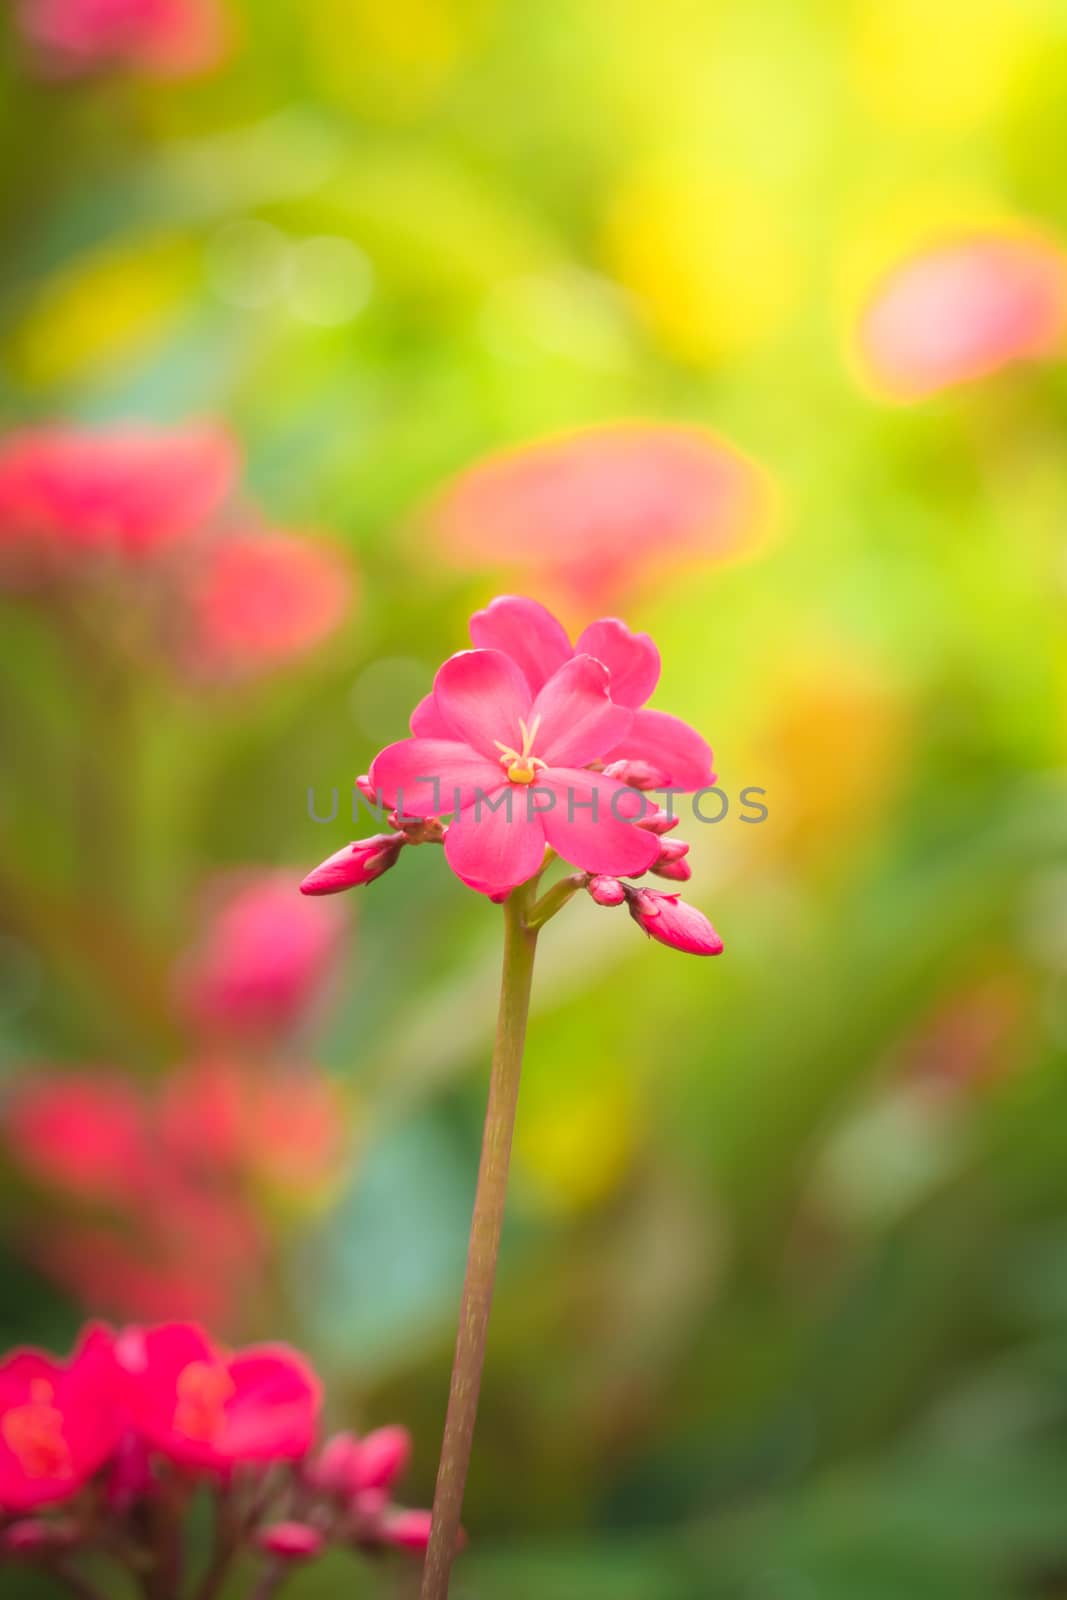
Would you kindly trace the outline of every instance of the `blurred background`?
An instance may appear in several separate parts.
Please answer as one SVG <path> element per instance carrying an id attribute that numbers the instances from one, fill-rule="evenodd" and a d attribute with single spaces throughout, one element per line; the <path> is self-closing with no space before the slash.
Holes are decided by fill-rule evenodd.
<path id="1" fill-rule="evenodd" d="M 657 701 L 708 734 L 729 808 L 719 823 L 690 827 L 693 899 L 727 943 L 713 963 L 648 944 L 624 914 L 577 902 L 542 937 L 507 1225 L 456 1600 L 970 1600 L 1067 1595 L 1067 432 L 1062 115 L 1067 93 L 1067 10 L 1053 0 L 821 0 L 388 0 L 19 0 L 4 15 L 0 416 L 0 1009 L 3 1340 L 64 1347 L 82 1318 L 201 1318 L 220 1338 L 290 1338 L 325 1375 L 333 1425 L 409 1424 L 416 1440 L 407 1500 L 429 1504 L 445 1403 L 494 1021 L 501 916 L 424 850 L 366 889 L 330 900 L 301 900 L 298 879 L 352 837 L 351 786 L 466 635 L 466 615 L 501 590 L 534 594 L 577 630 L 607 612 L 655 635 L 665 663 Z M 411 1595 L 413 1566 L 351 1559 L 294 1578 L 293 1598 Z M 0 1574 L 0 1594 L 47 1594 L 17 1567 Z M 744 787 L 765 789 L 766 821 L 742 821 Z"/>

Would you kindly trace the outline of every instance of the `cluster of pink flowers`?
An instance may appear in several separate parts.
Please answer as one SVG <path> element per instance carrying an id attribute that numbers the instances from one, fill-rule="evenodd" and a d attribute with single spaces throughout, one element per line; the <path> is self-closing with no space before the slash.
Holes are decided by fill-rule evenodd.
<path id="1" fill-rule="evenodd" d="M 352 573 L 338 552 L 320 542 L 263 528 L 258 512 L 236 495 L 241 458 L 232 437 L 217 427 L 202 425 L 171 429 L 143 426 L 85 429 L 58 426 L 19 431 L 0 441 L 0 587 L 31 595 L 108 597 L 123 611 L 122 636 L 151 639 L 189 680 L 263 672 L 296 658 L 331 633 L 342 620 L 352 592 Z"/>
<path id="2" fill-rule="evenodd" d="M 114 68 L 132 68 L 159 77 L 180 77 L 211 69 L 221 58 L 225 41 L 225 28 L 218 0 L 16 0 L 16 15 L 33 60 L 44 76 L 70 78 Z"/>
<path id="3" fill-rule="evenodd" d="M 240 1552 L 258 1548 L 267 1564 L 309 1560 L 329 1547 L 425 1549 L 430 1514 L 393 1505 L 392 1492 L 410 1457 L 407 1430 L 392 1425 L 363 1436 L 339 1433 L 315 1450 L 322 1399 L 321 1384 L 305 1358 L 284 1344 L 268 1344 L 232 1351 L 218 1347 L 197 1324 L 171 1322 L 113 1332 L 98 1323 L 85 1327 L 68 1362 L 30 1348 L 14 1351 L 0 1363 L 0 1551 L 62 1573 L 82 1554 L 107 1555 L 153 1583 L 150 1593 L 171 1600 L 180 1592 L 184 1517 L 194 1488 L 205 1485 L 216 1498 L 217 1539 L 211 1574 L 217 1583 Z"/>
<path id="4" fill-rule="evenodd" d="M 697 954 L 718 954 L 723 946 L 705 917 L 674 894 L 622 882 L 651 872 L 676 883 L 690 877 L 686 843 L 664 838 L 678 820 L 647 797 L 652 788 L 685 794 L 714 784 L 711 750 L 700 734 L 682 720 L 646 705 L 659 680 L 660 658 L 653 640 L 611 617 L 594 622 L 572 644 L 560 622 L 539 603 L 505 595 L 471 617 L 472 650 L 457 653 L 438 670 L 432 691 L 411 714 L 412 736 L 383 749 L 360 784 L 363 793 L 390 810 L 391 831 L 347 845 L 308 875 L 301 888 L 308 895 L 328 894 L 373 880 L 394 865 L 405 845 L 441 842 L 449 866 L 466 885 L 497 900 L 539 873 L 553 853 L 581 870 L 583 884 L 600 905 L 626 904 L 640 927 L 663 943 Z"/>
<path id="5" fill-rule="evenodd" d="M 174 1015 L 189 1034 L 192 1057 L 154 1084 L 139 1084 L 113 1068 L 35 1069 L 14 1076 L 0 1106 L 0 1135 L 15 1170 L 49 1201 L 50 1222 L 30 1228 L 23 1242 L 38 1266 L 90 1305 L 123 1317 L 196 1316 L 226 1326 L 266 1265 L 272 1238 L 262 1219 L 263 1200 L 274 1217 L 317 1203 L 346 1170 L 345 1110 L 339 1089 L 304 1057 L 294 1037 L 327 996 L 337 971 L 345 920 L 332 909 L 295 898 L 289 873 L 251 872 L 227 879 L 212 890 L 210 912 L 174 974 Z"/>

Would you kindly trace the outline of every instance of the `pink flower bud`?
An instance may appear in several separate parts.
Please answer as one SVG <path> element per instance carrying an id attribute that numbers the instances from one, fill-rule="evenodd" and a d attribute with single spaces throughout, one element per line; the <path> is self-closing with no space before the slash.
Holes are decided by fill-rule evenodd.
<path id="1" fill-rule="evenodd" d="M 605 776 L 616 779 L 631 788 L 642 790 L 649 790 L 662 787 L 667 780 L 661 771 L 646 761 L 634 759 L 613 762 L 604 768 Z"/>
<path id="2" fill-rule="evenodd" d="M 616 878 L 600 875 L 590 879 L 586 887 L 591 897 L 598 905 L 611 907 L 621 905 L 626 898 L 626 892 L 623 884 Z"/>
<path id="3" fill-rule="evenodd" d="M 635 821 L 635 825 L 658 835 L 664 835 L 673 830 L 677 826 L 681 819 L 679 815 L 673 815 L 663 808 L 656 808 Z"/>
<path id="4" fill-rule="evenodd" d="M 417 1554 L 425 1552 L 428 1546 L 431 1529 L 431 1512 L 427 1510 L 395 1510 L 383 1522 L 382 1535 L 384 1542 Z"/>
<path id="5" fill-rule="evenodd" d="M 688 881 L 692 875 L 692 870 L 688 862 L 682 859 L 653 864 L 651 871 L 658 876 L 665 879 L 682 882 Z"/>
<path id="6" fill-rule="evenodd" d="M 355 787 L 359 794 L 372 805 L 378 805 L 378 792 L 367 774 L 360 774 L 355 780 Z"/>
<path id="7" fill-rule="evenodd" d="M 411 1438 L 406 1428 L 394 1425 L 381 1428 L 369 1434 L 359 1441 L 351 1486 L 358 1491 L 389 1488 L 406 1468 L 411 1452 Z"/>
<path id="8" fill-rule="evenodd" d="M 631 892 L 629 898 L 630 914 L 646 934 L 669 947 L 699 955 L 719 955 L 724 947 L 722 941 L 702 912 L 682 901 L 678 895 L 640 888 Z"/>
<path id="9" fill-rule="evenodd" d="M 359 1442 L 351 1432 L 340 1432 L 326 1441 L 316 1460 L 308 1467 L 307 1478 L 317 1488 L 329 1494 L 346 1495 L 350 1493 L 354 1483 L 360 1447 Z"/>
<path id="10" fill-rule="evenodd" d="M 688 842 L 680 840 L 664 840 L 660 855 L 651 867 L 651 871 L 658 876 L 676 881 L 687 881 L 691 876 L 691 868 L 685 858 L 689 850 Z"/>
<path id="11" fill-rule="evenodd" d="M 327 895 L 372 882 L 395 864 L 401 847 L 408 842 L 404 833 L 383 834 L 363 840 L 355 841 L 330 856 L 305 877 L 300 886 L 301 892 L 306 895 Z"/>
<path id="12" fill-rule="evenodd" d="M 320 1551 L 324 1542 L 322 1533 L 309 1524 L 295 1521 L 277 1523 L 264 1529 L 258 1536 L 259 1546 L 278 1558 L 290 1561 L 306 1560 L 315 1557 Z"/>
<path id="13" fill-rule="evenodd" d="M 41 1518 L 24 1518 L 9 1525 L 0 1536 L 0 1548 L 13 1555 L 31 1557 L 49 1549 L 54 1549 L 57 1543 L 56 1532 L 56 1525 Z"/>

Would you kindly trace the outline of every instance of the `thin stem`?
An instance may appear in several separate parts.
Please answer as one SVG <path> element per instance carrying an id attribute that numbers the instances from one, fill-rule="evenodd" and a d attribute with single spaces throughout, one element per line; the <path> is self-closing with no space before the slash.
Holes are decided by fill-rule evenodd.
<path id="1" fill-rule="evenodd" d="M 446 1600 L 458 1536 L 485 1354 L 486 1341 L 504 1213 L 511 1147 L 517 1106 L 537 934 L 527 925 L 526 914 L 535 883 L 513 891 L 505 905 L 505 942 L 498 1019 L 481 1156 L 447 1412 L 433 1506 L 431 1532 L 422 1579 L 421 1600 Z"/>
<path id="2" fill-rule="evenodd" d="M 546 922 L 566 905 L 576 892 L 584 886 L 588 880 L 588 875 L 584 873 L 577 873 L 561 879 L 556 883 L 534 904 L 527 917 L 527 926 L 534 930 L 539 930 Z"/>

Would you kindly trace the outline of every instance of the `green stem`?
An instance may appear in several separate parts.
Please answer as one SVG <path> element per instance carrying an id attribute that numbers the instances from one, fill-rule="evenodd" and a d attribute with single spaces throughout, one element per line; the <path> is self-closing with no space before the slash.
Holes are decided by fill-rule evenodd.
<path id="1" fill-rule="evenodd" d="M 576 873 L 558 881 L 534 904 L 527 918 L 527 927 L 537 931 L 553 916 L 566 905 L 576 892 L 584 886 L 588 880 L 588 875 L 584 873 Z"/>
<path id="2" fill-rule="evenodd" d="M 514 890 L 505 903 L 505 943 L 498 1019 L 481 1156 L 447 1412 L 433 1506 L 431 1534 L 423 1572 L 420 1600 L 446 1600 L 458 1536 L 485 1354 L 486 1341 L 504 1213 L 512 1138 L 517 1106 L 537 935 L 525 918 L 536 883 Z"/>

